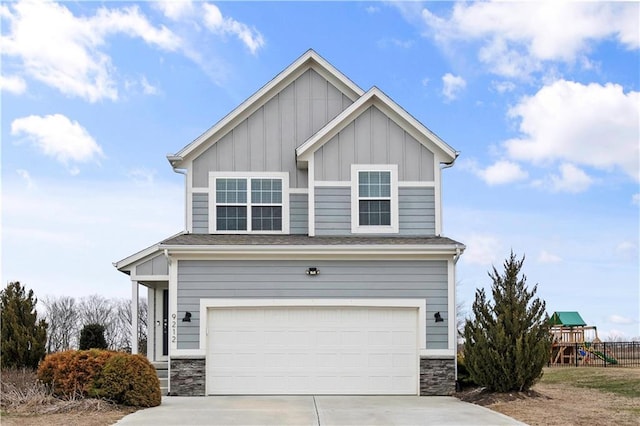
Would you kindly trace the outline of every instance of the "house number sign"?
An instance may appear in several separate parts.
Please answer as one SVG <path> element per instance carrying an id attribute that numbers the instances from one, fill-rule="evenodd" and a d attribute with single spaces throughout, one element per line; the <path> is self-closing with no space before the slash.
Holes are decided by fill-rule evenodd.
<path id="1" fill-rule="evenodd" d="M 171 342 L 174 343 L 176 342 L 176 332 L 177 324 L 176 320 L 177 316 L 174 312 L 171 317 L 172 318 L 171 325 Z"/>

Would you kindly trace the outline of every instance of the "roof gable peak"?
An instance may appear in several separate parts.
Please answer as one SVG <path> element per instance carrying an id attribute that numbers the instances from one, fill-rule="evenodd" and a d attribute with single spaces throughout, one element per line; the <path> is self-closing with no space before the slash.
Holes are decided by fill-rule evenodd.
<path id="1" fill-rule="evenodd" d="M 263 105 L 277 93 L 309 69 L 313 69 L 343 92 L 354 101 L 363 95 L 364 91 L 346 76 L 311 48 L 286 68 L 227 115 L 189 144 L 176 153 L 167 155 L 168 160 L 173 168 L 181 168 L 185 160 L 192 158 L 214 143 L 228 131 Z"/>

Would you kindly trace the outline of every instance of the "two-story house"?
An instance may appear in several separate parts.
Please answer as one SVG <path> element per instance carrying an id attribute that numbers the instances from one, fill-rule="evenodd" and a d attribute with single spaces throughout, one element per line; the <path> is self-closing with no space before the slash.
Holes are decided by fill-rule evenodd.
<path id="1" fill-rule="evenodd" d="M 454 391 L 456 343 L 455 265 L 465 246 L 442 235 L 441 172 L 454 163 L 458 153 L 376 87 L 365 92 L 311 49 L 189 145 L 168 158 L 172 168 L 186 178 L 186 230 L 114 264 L 120 271 L 129 274 L 132 282 L 133 310 L 137 311 L 139 285 L 148 288 L 149 318 L 147 357 L 169 363 L 168 391 L 173 395 L 258 394 L 381 394 L 444 395 Z"/>

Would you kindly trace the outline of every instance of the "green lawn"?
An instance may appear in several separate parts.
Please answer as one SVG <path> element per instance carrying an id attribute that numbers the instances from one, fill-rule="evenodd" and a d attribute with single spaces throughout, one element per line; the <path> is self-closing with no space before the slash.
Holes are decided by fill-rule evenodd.
<path id="1" fill-rule="evenodd" d="M 553 368 L 545 368 L 543 377 L 540 383 L 557 384 L 565 384 L 577 387 L 594 389 L 634 398 L 640 398 L 640 369 L 636 368 L 606 368 L 584 367 L 572 368 L 574 367 L 557 367 Z"/>

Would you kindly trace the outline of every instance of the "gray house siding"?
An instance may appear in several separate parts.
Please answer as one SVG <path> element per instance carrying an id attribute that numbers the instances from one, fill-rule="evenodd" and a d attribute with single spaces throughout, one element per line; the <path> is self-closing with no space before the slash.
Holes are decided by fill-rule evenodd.
<path id="1" fill-rule="evenodd" d="M 310 68 L 214 144 L 193 161 L 193 187 L 208 187 L 208 171 L 280 171 L 289 172 L 291 188 L 304 188 L 307 184 L 307 171 L 298 169 L 294 153 L 297 147 L 352 103 L 350 99 L 315 71 Z"/>
<path id="2" fill-rule="evenodd" d="M 163 255 L 159 255 L 136 266 L 136 270 L 135 271 L 136 275 L 168 275 L 168 265 L 166 257 Z"/>
<path id="3" fill-rule="evenodd" d="M 434 188 L 420 187 L 400 187 L 398 191 L 399 213 L 399 234 L 405 236 L 414 236 L 435 235 L 435 201 Z M 315 187 L 315 217 L 316 235 L 320 236 L 335 235 L 351 235 L 351 187 Z"/>
<path id="4" fill-rule="evenodd" d="M 290 216 L 290 234 L 308 234 L 308 194 L 290 194 L 289 200 Z"/>
<path id="5" fill-rule="evenodd" d="M 205 234 L 209 233 L 208 226 L 209 228 L 208 219 L 209 221 L 208 208 L 208 199 L 209 197 L 207 193 L 194 193 L 192 196 L 192 212 L 193 216 L 192 225 L 192 232 L 195 234 Z"/>
<path id="6" fill-rule="evenodd" d="M 408 236 L 425 235 L 435 235 L 435 193 L 434 188 L 418 187 L 400 187 L 398 195 L 399 209 L 399 234 Z"/>
<path id="7" fill-rule="evenodd" d="M 301 261 L 291 260 L 275 261 L 179 260 L 178 265 L 178 316 L 182 316 L 186 310 L 193 314 L 190 323 L 178 322 L 178 349 L 199 349 L 200 298 L 422 298 L 426 299 L 426 349 L 446 349 L 448 345 L 447 321 L 436 323 L 433 318 L 435 312 L 440 312 L 444 319 L 448 318 L 447 261 Z M 305 275 L 305 271 L 310 265 L 320 269 L 321 274 L 313 277 Z"/>
<path id="8" fill-rule="evenodd" d="M 336 235 L 349 235 L 351 232 L 351 191 L 350 187 L 315 187 L 315 231 L 317 236 Z"/>
<path id="9" fill-rule="evenodd" d="M 359 116 L 314 153 L 315 175 L 315 180 L 336 181 L 347 181 L 351 179 L 351 164 L 398 164 L 398 180 L 403 181 L 434 181 L 434 155 L 414 138 L 373 105 Z"/>

